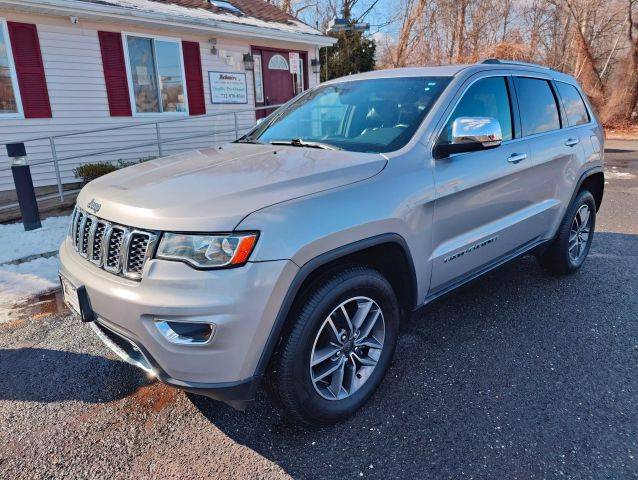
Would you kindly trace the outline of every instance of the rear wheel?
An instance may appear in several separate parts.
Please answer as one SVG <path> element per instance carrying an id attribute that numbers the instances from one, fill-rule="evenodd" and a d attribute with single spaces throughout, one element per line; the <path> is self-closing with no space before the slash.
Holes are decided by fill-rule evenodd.
<path id="1" fill-rule="evenodd" d="M 544 253 L 538 256 L 539 263 L 548 270 L 554 273 L 565 274 L 577 271 L 583 264 L 588 254 L 593 238 L 596 216 L 596 204 L 593 196 L 588 190 L 584 190 L 579 193 L 566 214 L 559 228 L 558 235 L 553 242 Z"/>
<path id="2" fill-rule="evenodd" d="M 397 299 L 388 281 L 376 270 L 363 267 L 351 267 L 328 275 L 318 280 L 305 291 L 298 306 L 291 314 L 291 326 L 274 359 L 270 382 L 271 388 L 289 414 L 298 420 L 313 424 L 328 424 L 340 421 L 353 413 L 362 406 L 377 388 L 391 362 L 398 334 L 399 312 Z"/>

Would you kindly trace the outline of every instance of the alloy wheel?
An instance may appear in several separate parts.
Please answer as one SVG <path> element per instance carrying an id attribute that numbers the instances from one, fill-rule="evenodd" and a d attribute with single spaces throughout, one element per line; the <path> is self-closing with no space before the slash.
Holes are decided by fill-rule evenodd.
<path id="1" fill-rule="evenodd" d="M 591 231 L 591 212 L 590 208 L 586 203 L 580 206 L 575 215 L 571 226 L 568 244 L 568 250 L 570 259 L 575 265 L 581 260 L 584 255 Z"/>
<path id="2" fill-rule="evenodd" d="M 310 378 L 317 393 L 327 400 L 341 400 L 351 396 L 365 384 L 374 370 L 383 350 L 385 337 L 385 320 L 381 309 L 375 301 L 367 297 L 360 296 L 348 299 L 336 307 L 323 322 L 315 338 L 310 357 Z"/>

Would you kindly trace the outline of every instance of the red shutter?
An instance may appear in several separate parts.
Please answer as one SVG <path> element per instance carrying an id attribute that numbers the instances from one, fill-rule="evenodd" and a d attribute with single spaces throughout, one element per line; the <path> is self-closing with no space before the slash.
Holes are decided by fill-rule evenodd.
<path id="1" fill-rule="evenodd" d="M 189 108 L 189 115 L 201 115 L 206 113 L 202 69 L 199 42 L 182 41 L 182 46 L 184 61 L 184 67 L 186 79 L 186 84 Z"/>
<path id="2" fill-rule="evenodd" d="M 112 116 L 131 116 L 131 108 L 124 55 L 122 43 L 122 38 L 120 32 L 111 32 L 99 31 L 98 35 L 100 43 L 101 54 L 110 114 Z"/>
<path id="3" fill-rule="evenodd" d="M 25 118 L 51 118 L 52 116 L 46 80 L 36 25 L 16 22 L 7 22 L 14 59 L 24 114 Z"/>

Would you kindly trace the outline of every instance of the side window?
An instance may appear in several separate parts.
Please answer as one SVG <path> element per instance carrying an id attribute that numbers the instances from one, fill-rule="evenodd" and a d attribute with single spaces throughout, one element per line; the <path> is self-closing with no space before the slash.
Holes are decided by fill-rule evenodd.
<path id="1" fill-rule="evenodd" d="M 581 96 L 576 87 L 567 83 L 559 82 L 555 82 L 567 117 L 568 125 L 573 126 L 589 123 L 590 119 L 587 109 Z"/>
<path id="2" fill-rule="evenodd" d="M 502 129 L 503 140 L 509 140 L 513 138 L 512 129 L 512 119 L 509 96 L 505 77 L 489 77 L 477 81 L 467 90 L 453 112 L 441 136 L 440 142 L 445 143 L 451 143 L 451 126 L 453 121 L 460 117 L 492 117 L 498 120 Z"/>
<path id="3" fill-rule="evenodd" d="M 560 129 L 560 119 L 559 112 L 554 95 L 547 80 L 522 77 L 515 77 L 516 90 L 520 112 L 522 129 L 523 136 L 546 132 L 554 130 Z"/>

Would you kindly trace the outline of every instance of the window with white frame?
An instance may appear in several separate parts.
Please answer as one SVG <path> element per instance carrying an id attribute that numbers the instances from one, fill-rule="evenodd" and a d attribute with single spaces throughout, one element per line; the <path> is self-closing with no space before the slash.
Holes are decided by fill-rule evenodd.
<path id="1" fill-rule="evenodd" d="M 299 94 L 305 90 L 304 80 L 305 82 L 304 75 L 304 69 L 303 58 L 299 57 L 297 64 L 296 81 L 296 93 Z"/>
<path id="2" fill-rule="evenodd" d="M 21 115 L 21 103 L 19 97 L 19 91 L 17 83 L 17 79 L 6 22 L 0 18 L 0 117 L 5 116 L 17 116 Z"/>
<path id="3" fill-rule="evenodd" d="M 254 70 L 253 72 L 254 76 L 255 98 L 255 103 L 264 103 L 264 92 L 263 79 L 262 62 L 262 58 L 260 54 L 253 54 L 254 64 Z"/>
<path id="4" fill-rule="evenodd" d="M 181 46 L 180 40 L 126 34 L 127 65 L 134 112 L 138 114 L 169 113 L 187 113 L 186 89 L 185 85 Z"/>

